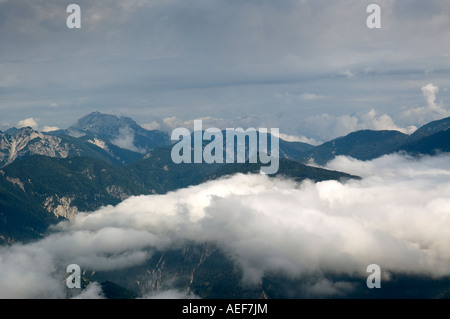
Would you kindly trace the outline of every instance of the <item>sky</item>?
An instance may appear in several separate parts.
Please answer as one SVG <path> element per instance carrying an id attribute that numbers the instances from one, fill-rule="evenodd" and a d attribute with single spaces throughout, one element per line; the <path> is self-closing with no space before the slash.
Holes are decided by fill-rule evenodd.
<path id="1" fill-rule="evenodd" d="M 387 155 L 371 161 L 361 161 L 348 157 L 339 156 L 327 164 L 327 168 L 341 170 L 360 175 L 362 180 L 312 182 L 307 180 L 298 183 L 286 178 L 270 178 L 263 174 L 236 175 L 177 190 L 163 195 L 133 196 L 114 206 L 107 206 L 91 213 L 79 213 L 72 220 L 61 222 L 52 228 L 50 235 L 35 242 L 0 247 L 0 288 L 0 298 L 65 298 L 66 266 L 73 263 L 78 264 L 83 271 L 104 272 L 123 269 L 128 276 L 127 268 L 143 264 L 155 252 L 182 247 L 186 243 L 212 242 L 225 252 L 243 272 L 242 283 L 244 287 L 257 283 L 266 275 L 279 274 L 300 282 L 301 286 L 295 286 L 306 298 L 344 297 L 356 289 L 355 282 L 366 283 L 368 265 L 377 264 L 381 269 L 381 286 L 403 274 L 423 276 L 428 279 L 447 279 L 450 274 L 450 222 L 449 215 L 450 170 L 448 165 L 450 158 L 449 153 L 438 156 L 416 158 L 398 154 Z M 145 297 L 178 298 L 195 297 L 170 286 L 170 282 L 163 282 L 156 296 L 150 291 L 143 291 Z M 98 282 L 92 282 L 79 297 L 88 298 L 100 298 L 104 295 Z"/>
<path id="2" fill-rule="evenodd" d="M 299 140 L 316 144 L 358 129 L 396 129 L 409 133 L 429 121 L 450 116 L 450 2 L 446 0 L 279 0 L 275 1 L 261 0 L 137 0 L 133 1 L 115 0 L 92 1 L 84 0 L 0 0 L 0 130 L 27 125 L 43 130 L 68 127 L 81 117 L 93 111 L 129 116 L 145 127 L 151 129 L 171 129 L 191 123 L 194 119 L 205 118 L 205 125 L 217 127 L 256 127 L 277 128 L 292 140 Z M 69 29 L 66 25 L 67 7 L 72 2 L 81 7 L 81 29 Z M 366 7 L 373 2 L 381 7 L 381 29 L 368 29 Z"/>

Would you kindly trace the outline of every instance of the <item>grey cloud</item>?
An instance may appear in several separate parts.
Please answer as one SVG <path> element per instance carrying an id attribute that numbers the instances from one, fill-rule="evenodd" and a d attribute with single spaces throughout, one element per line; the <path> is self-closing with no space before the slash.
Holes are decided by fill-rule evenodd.
<path id="1" fill-rule="evenodd" d="M 59 278 L 55 273 L 55 261 L 52 255 L 44 248 L 34 245 L 20 246 L 22 245 L 16 245 L 12 247 L 2 247 L 0 250 L 0 266 L 2 274 L 0 277 L 0 298 L 63 298 L 64 294 L 62 288 L 63 277 Z"/>
<path id="2" fill-rule="evenodd" d="M 369 30 L 365 25 L 367 1 L 345 0 L 337 2 L 323 1 L 209 1 L 139 1 L 127 2 L 115 0 L 105 2 L 77 1 L 82 9 L 82 29 L 69 31 L 65 25 L 67 1 L 42 0 L 36 1 L 11 0 L 1 2 L 0 36 L 4 39 L 0 56 L 0 86 L 3 98 L 0 108 L 8 114 L 7 122 L 14 123 L 24 118 L 40 116 L 42 125 L 66 127 L 76 118 L 87 114 L 94 108 L 117 113 L 125 110 L 131 115 L 136 114 L 147 124 L 159 117 L 213 116 L 217 118 L 256 115 L 269 118 L 310 116 L 311 101 L 316 112 L 342 116 L 358 109 L 362 112 L 374 108 L 381 114 L 385 113 L 381 108 L 394 109 L 403 106 L 395 100 L 406 85 L 409 95 L 418 87 L 416 80 L 431 82 L 441 87 L 448 87 L 448 35 L 450 22 L 446 14 L 449 4 L 443 0 L 428 1 L 424 4 L 389 0 L 381 3 L 383 26 L 381 30 Z M 288 91 L 296 88 L 297 95 L 311 92 L 328 99 L 300 100 L 297 108 L 282 107 L 270 97 L 277 93 Z M 286 120 L 281 124 L 294 135 L 295 125 Z M 357 80 L 335 75 L 348 70 L 355 75 Z M 357 103 L 361 97 L 374 101 L 371 106 Z M 58 109 L 49 108 L 50 103 L 59 104 Z M 385 96 L 384 102 L 376 102 L 380 96 Z M 404 127 L 416 123 L 399 123 Z M 297 134 L 308 136 L 306 131 Z M 372 90 L 378 84 L 380 89 Z"/>

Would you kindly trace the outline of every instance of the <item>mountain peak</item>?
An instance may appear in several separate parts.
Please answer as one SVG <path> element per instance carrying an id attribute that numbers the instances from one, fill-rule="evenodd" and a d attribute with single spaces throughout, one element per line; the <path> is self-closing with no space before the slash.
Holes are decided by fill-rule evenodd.
<path id="1" fill-rule="evenodd" d="M 414 138 L 420 138 L 432 135 L 439 132 L 447 130 L 450 126 L 450 117 L 449 117 L 434 121 L 424 125 L 414 132 L 411 136 Z"/>
<path id="2" fill-rule="evenodd" d="M 168 134 L 161 131 L 150 131 L 143 128 L 130 118 L 123 116 L 118 116 L 110 114 L 104 114 L 97 111 L 89 114 L 79 119 L 77 123 L 69 128 L 68 131 L 83 133 L 92 137 L 97 137 L 108 143 L 111 143 L 121 148 L 140 153 L 144 153 L 156 147 L 170 145 L 170 140 Z"/>
<path id="3" fill-rule="evenodd" d="M 70 128 L 73 129 L 84 132 L 89 132 L 97 134 L 117 134 L 120 128 L 129 127 L 133 129 L 139 129 L 140 127 L 137 123 L 130 118 L 121 116 L 120 118 L 115 115 L 109 114 L 104 114 L 97 111 L 89 114 L 85 116 L 78 120 L 77 124 L 76 124 Z"/>
<path id="4" fill-rule="evenodd" d="M 29 133 L 36 132 L 34 129 L 28 126 L 26 127 L 18 128 L 14 127 L 10 128 L 4 132 L 6 134 L 12 136 L 17 136 L 18 134 L 25 133 L 25 134 Z"/>

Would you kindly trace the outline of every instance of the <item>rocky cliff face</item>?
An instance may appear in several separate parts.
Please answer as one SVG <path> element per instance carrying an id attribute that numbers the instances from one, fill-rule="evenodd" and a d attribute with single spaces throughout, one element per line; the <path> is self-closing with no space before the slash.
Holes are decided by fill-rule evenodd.
<path id="1" fill-rule="evenodd" d="M 33 155 L 42 155 L 59 158 L 64 158 L 68 157 L 70 150 L 74 148 L 74 146 L 63 142 L 61 138 L 57 136 L 47 135 L 40 132 L 36 131 L 29 127 L 19 129 L 12 129 L 5 132 L 0 132 L 0 167 L 5 166 L 15 161 L 16 159 Z"/>
<path id="2" fill-rule="evenodd" d="M 56 195 L 47 197 L 43 203 L 44 208 L 49 212 L 53 213 L 57 217 L 62 217 L 71 220 L 78 212 L 78 208 L 71 205 L 75 197 L 70 197 L 66 196 L 60 197 Z"/>

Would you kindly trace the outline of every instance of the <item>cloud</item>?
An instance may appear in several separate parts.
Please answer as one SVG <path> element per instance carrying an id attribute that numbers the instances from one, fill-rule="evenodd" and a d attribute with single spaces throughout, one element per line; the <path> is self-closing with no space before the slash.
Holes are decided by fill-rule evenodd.
<path id="1" fill-rule="evenodd" d="M 146 294 L 141 298 L 146 299 L 199 299 L 199 297 L 194 294 L 190 292 L 185 292 L 174 289 L 168 289 L 170 290 L 159 291 L 156 293 L 150 293 Z"/>
<path id="2" fill-rule="evenodd" d="M 82 292 L 71 299 L 104 299 L 105 297 L 102 290 L 101 285 L 96 282 L 91 282 L 86 288 L 81 291 Z"/>
<path id="3" fill-rule="evenodd" d="M 350 292 L 354 289 L 354 285 L 348 282 L 344 282 L 340 281 L 336 282 L 331 281 L 325 278 L 322 278 L 315 282 L 311 284 L 311 283 L 302 286 L 302 290 L 305 290 L 305 298 L 320 298 L 341 297 L 345 297 L 346 294 Z"/>
<path id="4" fill-rule="evenodd" d="M 23 120 L 21 120 L 16 124 L 17 128 L 30 127 L 37 131 L 38 127 L 38 119 L 31 118 L 27 118 Z"/>
<path id="5" fill-rule="evenodd" d="M 68 130 L 68 135 L 76 138 L 82 137 L 86 135 L 86 133 L 81 132 L 74 130 Z"/>
<path id="6" fill-rule="evenodd" d="M 363 115 L 361 118 L 361 126 L 369 129 L 378 130 L 396 130 L 406 134 L 410 134 L 418 129 L 414 126 L 409 126 L 405 128 L 400 127 L 395 124 L 393 119 L 387 114 L 377 115 L 377 111 L 371 109 L 368 113 Z"/>
<path id="7" fill-rule="evenodd" d="M 399 182 L 402 180 L 410 182 L 420 181 L 419 177 L 430 178 L 441 178 L 443 182 L 450 176 L 450 172 L 445 165 L 449 157 L 449 153 L 442 156 L 432 156 L 434 157 L 425 156 L 419 159 L 409 155 L 396 153 L 394 154 L 386 155 L 370 161 L 361 161 L 345 156 L 338 156 L 327 164 L 326 168 L 337 170 L 342 170 L 369 179 L 381 178 L 389 183 Z"/>
<path id="8" fill-rule="evenodd" d="M 420 88 L 427 103 L 425 106 L 420 107 L 407 110 L 403 112 L 402 116 L 410 120 L 418 122 L 423 124 L 430 121 L 450 116 L 450 110 L 446 109 L 442 103 L 436 103 L 437 94 L 440 88 L 432 83 L 428 83 L 428 84 Z"/>
<path id="9" fill-rule="evenodd" d="M 314 93 L 304 93 L 299 95 L 297 94 L 293 94 L 289 92 L 285 92 L 283 93 L 278 93 L 274 94 L 274 98 L 278 99 L 289 105 L 290 104 L 298 104 L 302 101 L 308 101 L 321 100 L 326 98 L 322 95 L 318 95 Z"/>
<path id="10" fill-rule="evenodd" d="M 243 117 L 231 119 L 217 118 L 209 116 L 197 118 L 202 120 L 202 128 L 205 129 L 213 127 L 221 129 L 242 127 L 244 130 L 251 127 L 258 129 L 264 125 L 256 125 L 258 121 L 254 118 L 250 117 Z M 174 117 L 164 118 L 162 122 L 155 121 L 150 124 L 144 124 L 143 127 L 149 129 L 162 129 L 170 132 L 177 127 L 185 127 L 193 131 L 194 120 L 183 120 L 175 116 Z M 298 135 L 279 133 L 278 136 L 285 141 L 307 143 L 313 145 L 321 144 L 316 139 L 307 137 L 303 135 Z M 272 127 L 265 127 L 269 129 Z"/>
<path id="11" fill-rule="evenodd" d="M 436 94 L 438 93 L 439 89 L 440 88 L 436 86 L 431 83 L 427 84 L 427 85 L 422 87 L 421 90 L 427 102 L 427 106 L 431 109 L 438 110 L 441 108 L 436 105 Z"/>
<path id="12" fill-rule="evenodd" d="M 348 79 L 352 79 L 356 77 L 356 74 L 352 72 L 353 71 L 346 69 L 348 70 L 345 70 L 341 71 L 337 74 L 342 75 L 348 78 Z"/>
<path id="13" fill-rule="evenodd" d="M 431 83 L 426 84 L 420 88 L 427 105 L 421 107 L 408 109 L 397 114 L 396 119 L 408 123 L 414 123 L 409 125 L 398 125 L 392 116 L 387 114 L 383 114 L 372 108 L 366 113 L 361 112 L 350 115 L 332 115 L 328 113 L 324 113 L 307 117 L 300 121 L 302 129 L 307 132 L 317 140 L 329 140 L 337 137 L 346 135 L 354 131 L 367 129 L 376 130 L 396 130 L 406 134 L 411 134 L 417 129 L 417 125 L 422 125 L 431 121 L 450 116 L 450 111 L 445 108 L 442 102 L 437 103 L 437 95 L 439 92 L 439 87 Z"/>
<path id="14" fill-rule="evenodd" d="M 202 120 L 202 128 L 205 129 L 212 127 L 222 129 L 231 128 L 235 128 L 240 127 L 246 129 L 250 127 L 257 128 L 261 126 L 261 121 L 255 117 L 249 116 L 240 116 L 233 118 L 225 118 L 209 116 L 202 116 L 195 118 L 183 118 L 176 116 L 172 116 L 170 117 L 166 117 L 161 120 L 155 120 L 150 123 L 140 125 L 147 129 L 156 129 L 165 131 L 170 132 L 174 129 L 180 127 L 184 127 L 192 131 L 194 127 L 194 120 Z"/>
<path id="15" fill-rule="evenodd" d="M 308 138 L 304 136 L 298 136 L 290 135 L 282 133 L 279 133 L 279 138 L 289 142 L 300 142 L 309 144 L 314 145 L 319 145 L 320 143 L 314 139 L 312 138 Z"/>
<path id="16" fill-rule="evenodd" d="M 62 288 L 62 284 L 63 277 L 58 278 L 54 274 L 55 264 L 52 253 L 51 255 L 40 245 L 24 245 L 17 244 L 11 247 L 0 247 L 0 268 L 2 272 L 2 276 L 0 276 L 0 298 L 63 298 L 64 294 Z"/>
<path id="17" fill-rule="evenodd" d="M 155 116 L 166 119 L 175 115 L 188 120 L 205 115 L 230 121 L 239 116 L 260 118 L 252 127 L 267 119 L 265 126 L 274 127 L 273 122 L 282 117 L 289 119 L 277 125 L 288 134 L 319 138 L 304 131 L 297 131 L 299 120 L 316 114 L 331 114 L 338 117 L 372 107 L 382 114 L 400 107 L 404 101 L 397 103 L 398 99 L 413 99 L 416 88 L 428 83 L 440 84 L 442 96 L 449 95 L 441 88 L 448 87 L 449 60 L 445 53 L 450 51 L 449 36 L 450 20 L 444 13 L 449 11 L 450 5 L 447 0 L 430 0 L 426 6 L 415 0 L 413 5 L 389 0 L 382 5 L 383 27 L 376 34 L 365 25 L 366 12 L 359 0 L 344 0 L 337 5 L 331 2 L 283 0 L 281 4 L 254 1 L 248 2 L 212 0 L 205 6 L 203 1 L 186 3 L 181 1 L 134 1 L 131 5 L 118 0 L 104 2 L 78 1 L 83 11 L 82 26 L 73 39 L 67 36 L 70 31 L 61 20 L 61 15 L 66 16 L 64 9 L 47 0 L 36 0 L 31 4 L 25 0 L 8 0 L 0 4 L 2 26 L 0 36 L 4 40 L 1 55 L 0 77 L 2 121 L 12 123 L 37 113 L 41 120 L 60 127 L 68 127 L 76 116 L 82 116 L 100 107 L 100 111 L 119 114 L 130 112 L 143 123 L 153 123 Z M 292 92 L 286 99 L 301 105 L 297 109 L 273 99 L 278 92 Z M 411 123 L 399 123 L 393 113 L 388 113 L 401 128 Z M 358 103 L 363 98 L 372 102 L 368 106 Z M 356 75 L 358 81 L 345 79 Z M 38 43 L 49 43 L 45 47 Z"/>
<path id="18" fill-rule="evenodd" d="M 144 128 L 148 130 L 160 130 L 161 128 L 161 124 L 156 121 L 152 121 L 151 123 L 147 123 L 140 125 Z"/>
<path id="19" fill-rule="evenodd" d="M 42 130 L 42 132 L 50 132 L 60 130 L 60 128 L 55 126 L 44 126 Z"/>
<path id="20" fill-rule="evenodd" d="M 146 152 L 146 150 L 142 148 L 137 147 L 134 143 L 134 140 L 135 136 L 133 131 L 130 127 L 126 126 L 119 129 L 119 134 L 115 139 L 111 140 L 111 143 L 121 148 L 129 150 L 135 152 L 142 153 L 142 154 Z"/>
<path id="21" fill-rule="evenodd" d="M 64 297 L 62 281 L 66 265 L 73 263 L 97 271 L 119 270 L 139 265 L 152 256 L 153 251 L 163 251 L 187 242 L 199 243 L 213 242 L 226 252 L 243 272 L 243 284 L 259 282 L 263 276 L 275 273 L 301 280 L 304 284 L 305 294 L 311 297 L 344 296 L 354 288 L 352 284 L 335 276 L 359 278 L 365 282 L 367 265 L 377 263 L 383 270 L 383 280 L 389 280 L 389 274 L 414 274 L 436 279 L 450 275 L 450 221 L 447 217 L 450 210 L 450 183 L 449 154 L 433 157 L 415 158 L 394 154 L 365 162 L 346 157 L 339 157 L 329 163 L 328 168 L 342 170 L 361 175 L 363 179 L 342 183 L 334 181 L 296 183 L 288 179 L 268 177 L 264 175 L 237 175 L 161 195 L 131 197 L 116 206 L 106 206 L 91 214 L 79 213 L 73 220 L 63 222 L 54 227 L 54 233 L 38 242 L 25 245 L 18 244 L 0 249 L 0 288 L 0 297 Z M 181 296 L 176 292 L 170 291 L 168 295 Z"/>
<path id="22" fill-rule="evenodd" d="M 417 130 L 417 127 L 413 125 L 403 127 L 396 125 L 392 117 L 386 114 L 379 114 L 374 108 L 365 113 L 359 114 L 334 116 L 327 113 L 311 116 L 302 120 L 302 125 L 303 129 L 309 132 L 313 136 L 318 136 L 323 140 L 329 140 L 338 137 L 343 136 L 355 131 L 368 129 L 373 130 L 396 130 L 406 134 L 410 134 Z"/>
<path id="23" fill-rule="evenodd" d="M 305 93 L 300 95 L 300 98 L 304 100 L 313 100 L 324 99 L 325 97 L 321 95 L 318 95 L 310 93 Z"/>

